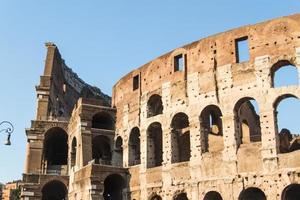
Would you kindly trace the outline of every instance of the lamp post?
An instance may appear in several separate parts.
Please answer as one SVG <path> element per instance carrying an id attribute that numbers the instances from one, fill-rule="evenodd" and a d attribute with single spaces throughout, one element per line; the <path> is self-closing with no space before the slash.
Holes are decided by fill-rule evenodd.
<path id="1" fill-rule="evenodd" d="M 11 145 L 10 136 L 11 138 L 11 133 L 13 133 L 14 129 L 14 128 L 11 122 L 7 121 L 2 121 L 0 124 L 0 133 L 4 132 L 5 133 L 7 134 L 7 139 L 5 143 L 3 144 L 7 145 Z M 1 129 L 2 126 L 3 126 L 5 127 Z"/>

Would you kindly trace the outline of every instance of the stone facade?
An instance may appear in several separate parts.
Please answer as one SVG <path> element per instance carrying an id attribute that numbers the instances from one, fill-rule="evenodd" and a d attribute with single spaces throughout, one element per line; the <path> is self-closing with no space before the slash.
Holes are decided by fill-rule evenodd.
<path id="1" fill-rule="evenodd" d="M 86 200 L 90 199 L 137 200 L 183 200 L 187 199 L 194 200 L 248 200 L 252 199 L 265 200 L 289 200 L 300 199 L 300 138 L 286 131 L 278 130 L 277 119 L 277 106 L 284 99 L 289 97 L 300 98 L 300 13 L 254 25 L 243 27 L 209 37 L 174 50 L 150 62 L 121 78 L 114 86 L 112 99 L 96 88 L 88 85 L 65 65 L 55 45 L 50 43 L 46 44 L 48 50 L 44 74 L 37 89 L 37 116 L 30 129 L 26 130 L 28 139 L 26 168 L 23 177 L 22 199 L 26 200 L 41 199 L 55 199 Z M 298 85 L 275 87 L 274 78 L 277 70 L 291 64 L 297 71 Z M 248 58 L 244 59 L 239 45 L 243 42 L 248 44 Z"/>

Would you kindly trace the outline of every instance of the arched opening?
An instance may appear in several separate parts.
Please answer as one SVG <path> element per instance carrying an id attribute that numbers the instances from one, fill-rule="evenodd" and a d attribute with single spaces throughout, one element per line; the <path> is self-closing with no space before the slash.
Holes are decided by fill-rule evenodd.
<path id="1" fill-rule="evenodd" d="M 66 132 L 61 128 L 57 127 L 53 128 L 52 128 L 46 132 L 44 142 L 44 158 L 47 171 L 48 170 L 60 170 L 60 166 L 63 165 L 67 165 L 68 163 L 68 145 L 67 140 L 68 142 L 68 136 Z"/>
<path id="2" fill-rule="evenodd" d="M 99 135 L 95 137 L 94 137 L 92 141 L 92 157 L 95 161 L 96 164 L 111 165 L 111 152 L 110 139 L 105 136 Z"/>
<path id="3" fill-rule="evenodd" d="M 163 154 L 162 147 L 163 149 L 162 142 L 162 131 L 161 124 L 157 122 L 153 122 L 155 123 L 150 124 L 147 130 L 147 167 L 149 168 L 159 166 L 163 165 L 162 164 L 163 158 Z"/>
<path id="4" fill-rule="evenodd" d="M 77 147 L 77 140 L 75 136 L 72 141 L 71 154 L 71 167 L 75 166 L 76 165 L 76 161 Z"/>
<path id="5" fill-rule="evenodd" d="M 42 189 L 42 200 L 66 200 L 67 198 L 67 188 L 62 182 L 55 180 L 46 184 Z"/>
<path id="6" fill-rule="evenodd" d="M 288 61 L 286 60 L 281 60 L 272 66 L 271 71 L 272 83 L 272 87 L 276 88 L 281 87 L 293 85 L 298 85 L 298 72 L 297 68 Z"/>
<path id="7" fill-rule="evenodd" d="M 93 116 L 92 123 L 92 128 L 103 129 L 110 130 L 114 130 L 114 121 L 110 114 L 109 114 L 105 112 L 100 112 Z"/>
<path id="8" fill-rule="evenodd" d="M 223 150 L 224 145 L 223 138 L 222 116 L 221 110 L 217 107 L 218 106 L 213 105 L 208 105 L 210 106 L 205 107 L 201 113 L 200 116 L 201 135 L 202 139 L 202 151 L 205 152 L 215 152 Z"/>
<path id="9" fill-rule="evenodd" d="M 149 98 L 149 99 L 147 103 L 147 117 L 150 117 L 155 116 L 161 114 L 162 114 L 163 110 L 163 106 L 161 96 L 156 94 L 155 94 L 153 95 Z"/>
<path id="10" fill-rule="evenodd" d="M 279 143 L 279 149 L 280 153 L 286 153 L 294 151 L 300 149 L 300 129 L 298 125 L 299 121 L 300 109 L 300 101 L 296 96 L 288 94 L 278 97 L 274 104 L 275 116 L 276 125 L 275 128 L 276 133 L 278 133 Z"/>
<path id="11" fill-rule="evenodd" d="M 121 137 L 122 136 L 118 136 L 115 142 L 115 152 L 117 157 L 116 159 L 118 162 L 118 166 L 122 166 L 123 164 L 123 141 Z"/>
<path id="12" fill-rule="evenodd" d="M 299 200 L 300 198 L 300 184 L 292 184 L 288 186 L 283 190 L 282 194 L 282 198 L 280 199 L 285 200 Z"/>
<path id="13" fill-rule="evenodd" d="M 190 140 L 189 121 L 188 116 L 184 113 L 177 113 L 173 118 L 171 123 L 172 133 L 171 139 L 172 157 L 172 163 L 182 162 L 189 161 L 190 159 L 191 154 L 190 147 Z"/>
<path id="14" fill-rule="evenodd" d="M 209 192 L 205 195 L 205 196 L 203 200 L 223 200 L 220 194 L 221 193 L 219 193 L 215 191 L 211 191 Z"/>
<path id="15" fill-rule="evenodd" d="M 252 188 L 249 188 L 244 190 L 240 193 L 239 198 L 238 200 L 266 200 L 266 197 L 263 191 L 258 188 L 250 187 Z"/>
<path id="16" fill-rule="evenodd" d="M 130 133 L 129 140 L 128 148 L 129 150 L 128 155 L 129 153 L 129 160 L 128 162 L 129 166 L 139 165 L 141 163 L 140 156 L 141 152 L 140 151 L 140 132 L 139 128 L 136 127 L 132 129 Z"/>
<path id="17" fill-rule="evenodd" d="M 188 200 L 187 195 L 186 193 L 181 193 L 177 195 L 176 195 L 174 199 L 175 200 Z"/>
<path id="18" fill-rule="evenodd" d="M 125 180 L 118 174 L 112 174 L 107 177 L 104 182 L 104 190 L 103 194 L 104 200 L 123 200 L 123 196 L 122 192 L 125 187 Z"/>
<path id="19" fill-rule="evenodd" d="M 240 99 L 235 105 L 234 109 L 235 121 L 235 129 L 237 141 L 237 145 L 243 144 L 247 144 L 253 142 L 257 142 L 261 141 L 261 132 L 260 123 L 259 108 L 257 103 L 255 99 L 248 97 L 247 97 Z"/>
<path id="20" fill-rule="evenodd" d="M 156 195 L 152 197 L 151 200 L 162 200 L 162 198 L 158 195 Z"/>

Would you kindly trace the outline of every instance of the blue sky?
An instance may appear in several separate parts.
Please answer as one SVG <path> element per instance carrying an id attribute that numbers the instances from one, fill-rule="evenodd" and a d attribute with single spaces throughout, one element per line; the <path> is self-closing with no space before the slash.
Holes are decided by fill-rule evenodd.
<path id="1" fill-rule="evenodd" d="M 15 131 L 12 137 L 12 146 L 8 147 L 0 144 L 0 183 L 20 178 L 24 168 L 24 164 L 26 144 L 25 129 L 30 127 L 30 120 L 34 119 L 36 102 L 35 85 L 39 84 L 39 77 L 43 72 L 45 53 L 44 42 L 53 41 L 59 48 L 61 53 L 67 64 L 84 80 L 99 87 L 106 93 L 111 94 L 111 89 L 114 83 L 121 77 L 132 70 L 144 64 L 160 55 L 180 46 L 213 34 L 248 24 L 252 24 L 274 18 L 300 12 L 300 0 L 253 0 L 249 1 L 233 0 L 212 0 L 208 1 L 190 0 L 183 1 L 159 0 L 148 1 L 144 0 L 114 1 L 89 0 L 85 1 L 73 0 L 53 0 L 49 1 L 43 0 L 0 0 L 0 89 L 1 93 L 0 104 L 0 121 L 9 120 L 15 124 Z M 0 134 L 0 143 L 5 140 L 5 135 Z"/>

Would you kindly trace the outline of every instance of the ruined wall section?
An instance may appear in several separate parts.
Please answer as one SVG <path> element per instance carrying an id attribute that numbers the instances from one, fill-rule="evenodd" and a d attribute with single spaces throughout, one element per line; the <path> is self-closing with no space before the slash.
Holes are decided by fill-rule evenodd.
<path id="1" fill-rule="evenodd" d="M 283 170 L 282 162 L 293 156 L 297 156 L 299 151 L 293 152 L 293 155 L 280 155 L 278 151 L 278 131 L 276 125 L 275 104 L 279 97 L 288 93 L 300 99 L 300 86 L 293 86 L 281 88 L 272 88 L 272 68 L 278 61 L 286 60 L 298 69 L 298 76 L 300 80 L 300 64 L 299 60 L 300 38 L 300 15 L 293 15 L 257 24 L 243 27 L 209 37 L 174 50 L 160 57 L 133 71 L 124 77 L 114 86 L 112 103 L 117 109 L 116 131 L 124 139 L 124 166 L 140 173 L 132 175 L 131 191 L 133 196 L 138 197 L 151 196 L 151 194 L 160 194 L 170 200 L 174 193 L 186 190 L 190 199 L 198 199 L 203 197 L 205 193 L 211 190 L 221 191 L 227 199 L 237 199 L 237 194 L 225 194 L 228 190 L 240 191 L 242 187 L 251 187 L 241 183 L 248 174 L 255 173 L 261 175 L 255 184 L 259 184 L 265 180 L 263 174 L 273 173 L 277 170 Z M 239 145 L 237 139 L 238 128 L 235 121 L 234 109 L 239 100 L 249 97 L 255 99 L 258 103 L 260 110 L 261 141 L 247 145 Z M 223 133 L 224 148 L 220 151 L 212 153 L 203 151 L 203 139 L 199 118 L 201 111 L 209 105 L 215 105 L 219 107 L 222 113 Z M 187 114 L 189 118 L 190 144 L 191 153 L 190 162 L 172 164 L 171 153 L 173 147 L 171 135 L 171 120 L 179 111 Z M 152 122 L 158 122 L 162 125 L 163 137 L 163 161 L 162 166 L 150 169 L 147 168 L 147 159 L 152 157 L 147 149 L 147 129 Z M 141 153 L 141 164 L 133 167 L 128 165 L 128 142 L 131 130 L 137 126 L 140 131 Z M 147 117 L 147 102 L 152 94 L 158 94 L 162 97 L 163 107 L 163 113 L 153 117 Z M 239 63 L 236 45 L 237 41 L 244 38 L 248 38 L 250 60 Z M 288 183 L 284 179 L 279 188 L 272 190 L 272 183 L 278 181 L 276 177 L 263 186 L 270 199 L 276 199 L 280 196 L 280 192 Z M 174 60 L 180 54 L 184 60 L 184 70 L 174 70 L 175 64 Z M 295 171 L 300 170 L 296 160 L 289 164 Z M 136 76 L 140 81 L 135 85 Z"/>

